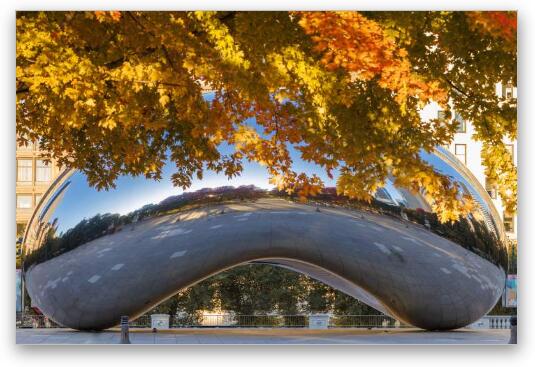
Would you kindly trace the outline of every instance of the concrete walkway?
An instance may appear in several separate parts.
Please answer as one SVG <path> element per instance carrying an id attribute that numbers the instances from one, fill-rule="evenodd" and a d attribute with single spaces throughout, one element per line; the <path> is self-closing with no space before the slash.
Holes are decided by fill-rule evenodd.
<path id="1" fill-rule="evenodd" d="M 466 329 L 444 332 L 429 332 L 416 329 L 338 329 L 320 330 L 298 329 L 217 329 L 176 329 L 154 333 L 147 329 L 130 329 L 130 339 L 133 344 L 273 344 L 508 344 L 510 330 L 482 329 L 478 330 Z M 120 340 L 119 330 L 112 329 L 101 332 L 82 332 L 69 329 L 16 329 L 16 344 L 118 344 Z"/>

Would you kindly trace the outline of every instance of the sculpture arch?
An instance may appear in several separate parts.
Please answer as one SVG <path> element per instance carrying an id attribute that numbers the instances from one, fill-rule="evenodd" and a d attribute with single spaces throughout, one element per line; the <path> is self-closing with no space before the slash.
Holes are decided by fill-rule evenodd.
<path id="1" fill-rule="evenodd" d="M 302 272 L 350 294 L 366 303 L 407 323 L 428 330 L 460 328 L 476 321 L 493 307 L 501 295 L 505 278 L 504 269 L 499 265 L 505 251 L 492 231 L 499 231 L 495 228 L 486 228 L 488 234 L 483 250 L 461 245 L 411 220 L 406 215 L 396 215 L 413 205 L 423 205 L 421 197 L 408 197 L 406 192 L 392 188 L 377 202 L 378 210 L 341 207 L 339 204 L 320 203 L 325 206 L 307 205 L 265 193 L 246 200 L 225 200 L 222 203 L 205 203 L 194 208 L 140 218 L 138 214 L 124 221 L 120 227 L 106 228 L 92 227 L 91 218 L 81 222 L 86 227 L 71 227 L 71 232 L 56 234 L 62 220 L 56 214 L 62 211 L 57 207 L 70 200 L 68 191 L 77 193 L 75 186 L 84 182 L 79 173 L 64 175 L 48 193 L 40 208 L 37 210 L 25 236 L 25 281 L 33 304 L 58 323 L 75 329 L 104 329 L 118 324 L 121 315 L 134 318 L 186 287 L 221 271 L 243 263 L 260 262 L 283 266 Z M 77 237 L 79 244 L 64 239 L 72 235 L 72 228 L 94 228 L 93 232 Z M 494 218 L 489 211 L 472 225 L 487 225 Z"/>

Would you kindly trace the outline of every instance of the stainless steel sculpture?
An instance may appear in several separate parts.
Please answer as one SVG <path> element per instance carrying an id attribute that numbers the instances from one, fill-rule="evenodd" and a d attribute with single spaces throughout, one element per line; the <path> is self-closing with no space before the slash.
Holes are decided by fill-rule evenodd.
<path id="1" fill-rule="evenodd" d="M 110 192 L 99 192 L 87 186 L 84 176 L 78 172 L 67 172 L 56 181 L 36 210 L 24 237 L 25 281 L 32 303 L 53 320 L 70 328 L 98 330 L 118 325 L 122 314 L 133 319 L 184 288 L 231 267 L 250 262 L 263 262 L 286 267 L 305 273 L 345 292 L 380 310 L 414 326 L 429 330 L 459 328 L 476 321 L 493 307 L 501 295 L 505 278 L 506 251 L 502 244 L 503 230 L 500 220 L 485 191 L 464 167 L 440 147 L 433 155 L 422 155 L 437 169 L 452 176 L 479 203 L 472 216 L 454 225 L 439 225 L 427 212 L 430 208 L 421 195 L 389 185 L 376 194 L 376 200 L 368 206 L 326 194 L 307 204 L 302 204 L 283 196 L 249 187 L 235 189 L 223 188 L 168 198 L 156 205 L 140 206 L 139 210 L 128 212 L 125 208 L 153 194 L 154 183 L 138 179 L 120 179 L 117 189 Z"/>

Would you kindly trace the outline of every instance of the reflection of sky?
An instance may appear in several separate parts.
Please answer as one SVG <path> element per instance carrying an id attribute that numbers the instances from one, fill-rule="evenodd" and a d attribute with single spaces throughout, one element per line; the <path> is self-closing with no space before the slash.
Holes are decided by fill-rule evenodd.
<path id="1" fill-rule="evenodd" d="M 436 155 L 427 153 L 421 149 L 420 155 L 422 159 L 433 166 L 436 171 L 445 175 L 452 177 L 457 181 L 459 181 L 464 185 L 461 185 L 461 189 L 466 188 L 473 186 L 451 166 Z M 443 149 L 439 147 L 437 149 L 446 154 L 449 153 Z M 476 194 L 475 190 L 474 192 L 468 192 L 468 194 Z"/>
<path id="2" fill-rule="evenodd" d="M 170 161 L 164 168 L 161 181 L 148 180 L 143 177 L 122 176 L 116 181 L 117 189 L 98 191 L 88 186 L 85 176 L 78 172 L 70 178 L 71 182 L 51 219 L 58 217 L 58 231 L 61 232 L 74 226 L 84 218 L 89 218 L 99 213 L 113 213 L 126 214 L 147 204 L 157 203 L 170 196 L 182 194 L 184 190 L 174 186 L 170 180 L 175 167 Z M 266 189 L 272 188 L 268 181 L 269 177 L 265 168 L 257 163 L 253 162 L 244 162 L 244 169 L 242 175 L 229 180 L 223 173 L 218 174 L 212 171 L 206 171 L 202 180 L 192 178 L 192 185 L 187 191 L 194 191 L 208 187 L 251 185 Z M 320 166 L 300 160 L 299 152 L 290 147 L 291 156 L 294 162 L 293 168 L 297 172 L 316 173 L 324 182 L 326 186 L 335 186 L 336 180 L 336 171 L 334 179 L 329 179 Z M 440 172 L 454 177 L 461 180 L 466 186 L 471 187 L 453 168 L 436 156 L 423 152 L 422 157 Z M 388 179 L 385 187 L 394 199 L 399 202 L 403 201 L 403 196 L 396 190 L 391 181 Z M 226 145 L 220 148 L 221 154 L 229 154 L 233 148 Z"/>
<path id="3" fill-rule="evenodd" d="M 406 201 L 404 197 L 398 190 L 390 179 L 387 179 L 384 187 L 393 200 L 397 202 L 398 204 L 401 203 L 405 204 Z"/>
<path id="4" fill-rule="evenodd" d="M 424 160 L 433 165 L 434 169 L 439 172 L 452 177 L 461 184 L 461 191 L 472 196 L 477 201 L 484 211 L 483 215 L 489 220 L 491 220 L 491 213 L 488 198 L 487 200 L 480 195 L 474 186 L 480 184 L 475 180 L 471 183 L 451 166 L 436 155 L 426 153 L 422 150 L 421 156 Z M 437 147 L 438 150 L 445 155 L 455 161 L 456 158 L 448 151 L 442 147 Z"/>
<path id="5" fill-rule="evenodd" d="M 60 232 L 72 227 L 84 218 L 89 218 L 99 213 L 113 213 L 126 214 L 147 204 L 156 203 L 172 195 L 178 195 L 184 192 L 181 188 L 173 186 L 170 178 L 175 168 L 174 163 L 169 162 L 164 168 L 161 181 L 147 180 L 143 177 L 122 176 L 116 181 L 117 189 L 99 192 L 95 189 L 89 188 L 84 175 L 80 173 L 75 174 L 70 178 L 72 183 L 67 189 L 52 218 L 58 218 Z M 272 188 L 268 181 L 268 175 L 265 168 L 257 163 L 245 161 L 242 175 L 229 180 L 223 173 L 218 174 L 208 170 L 204 172 L 204 177 L 201 181 L 193 177 L 192 185 L 187 191 L 194 191 L 208 187 L 251 185 L 266 189 Z M 290 147 L 290 153 L 294 163 L 293 168 L 296 172 L 315 173 L 323 180 L 326 186 L 335 186 L 337 173 L 333 171 L 334 179 L 329 179 L 323 169 L 315 164 L 306 162 L 301 159 L 298 151 Z M 437 168 L 437 170 L 445 174 L 460 178 L 453 168 L 436 156 L 422 152 L 422 157 Z M 394 188 L 392 183 L 388 180 L 386 184 L 386 188 L 396 201 L 402 201 L 403 197 Z M 219 148 L 221 155 L 233 153 L 233 147 L 223 144 Z M 261 127 L 257 125 L 253 118 L 245 122 L 251 127 L 255 127 L 258 132 L 262 133 Z M 214 96 L 209 94 L 205 98 L 210 101 Z M 463 182 L 468 186 L 468 182 Z"/>
<path id="6" fill-rule="evenodd" d="M 171 176 L 175 171 L 175 164 L 169 160 L 163 170 L 161 181 L 148 180 L 143 177 L 122 176 L 116 181 L 117 189 L 97 191 L 94 187 L 89 189 L 85 176 L 78 172 L 70 178 L 71 182 L 52 217 L 58 219 L 58 233 L 74 226 L 84 218 L 89 218 L 99 213 L 113 213 L 126 214 L 147 204 L 157 203 L 170 196 L 180 194 L 184 192 L 181 188 L 174 187 L 171 181 Z M 242 175 L 229 180 L 224 174 L 206 170 L 202 180 L 193 177 L 191 187 L 185 191 L 190 192 L 209 187 L 252 185 L 265 189 L 274 188 L 270 183 L 266 168 L 255 162 L 244 161 Z M 326 186 L 335 186 L 336 179 L 329 179 L 324 170 L 316 164 L 305 162 L 299 158 L 301 153 L 290 147 L 290 153 L 294 162 L 293 168 L 297 173 L 317 174 L 324 182 Z M 219 148 L 222 155 L 232 153 L 233 147 L 223 144 Z M 257 126 L 254 119 L 250 119 L 247 123 L 251 126 Z"/>

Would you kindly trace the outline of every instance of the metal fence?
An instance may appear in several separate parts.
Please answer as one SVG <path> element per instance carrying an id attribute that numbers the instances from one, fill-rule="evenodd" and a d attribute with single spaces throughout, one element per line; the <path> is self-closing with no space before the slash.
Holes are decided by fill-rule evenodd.
<path id="1" fill-rule="evenodd" d="M 220 327 L 249 328 L 254 327 L 287 328 L 305 328 L 309 326 L 309 315 L 236 315 L 226 314 L 212 315 L 192 315 L 174 316 L 170 317 L 170 328 L 177 328 L 202 327 Z M 403 324 L 389 316 L 381 315 L 332 315 L 329 323 L 329 327 L 334 328 L 381 328 L 404 327 L 409 326 Z M 17 314 L 17 327 L 26 328 L 53 328 L 62 327 L 46 317 L 42 315 L 27 315 Z M 151 319 L 150 315 L 143 315 L 129 322 L 130 327 L 137 328 L 151 328 Z"/>
<path id="2" fill-rule="evenodd" d="M 170 317 L 169 327 L 174 328 L 199 328 L 206 327 L 251 328 L 255 327 L 278 328 L 309 328 L 309 315 L 253 315 L 211 314 L 209 315 L 178 315 Z M 329 328 L 397 328 L 412 327 L 389 316 L 383 315 L 331 315 L 329 322 Z M 42 315 L 18 314 L 17 313 L 17 328 L 54 328 L 63 327 Z M 510 329 L 510 316 L 485 316 L 489 321 L 488 327 L 492 329 Z M 129 322 L 129 326 L 133 328 L 151 328 L 151 315 L 143 315 Z"/>
<path id="3" fill-rule="evenodd" d="M 208 315 L 197 315 L 171 316 L 169 322 L 171 328 L 204 327 L 243 327 L 247 328 L 254 327 L 308 327 L 308 315 L 237 315 L 223 314 L 217 315 L 212 314 Z M 131 327 L 151 327 L 151 319 L 150 315 L 144 315 L 129 323 Z"/>
<path id="4" fill-rule="evenodd" d="M 43 315 L 38 315 L 17 313 L 16 318 L 16 326 L 19 328 L 57 328 L 62 327 L 50 319 Z"/>

